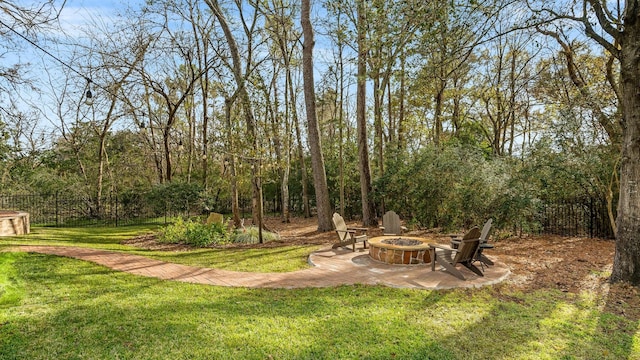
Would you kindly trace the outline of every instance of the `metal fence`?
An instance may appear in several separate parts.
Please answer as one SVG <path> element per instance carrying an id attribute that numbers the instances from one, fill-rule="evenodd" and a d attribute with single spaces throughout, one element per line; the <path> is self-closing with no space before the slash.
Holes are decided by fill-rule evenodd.
<path id="1" fill-rule="evenodd" d="M 67 196 L 62 193 L 46 195 L 42 194 L 20 195 L 0 195 L 0 210 L 17 210 L 30 212 L 30 220 L 33 225 L 58 227 L 73 226 L 117 226 L 147 224 L 167 224 L 173 217 L 199 215 L 207 212 L 199 202 L 174 200 L 168 201 L 149 200 L 144 194 L 118 196 L 114 194 L 104 197 L 98 202 L 92 199 Z M 531 231 L 543 234 L 603 238 L 614 238 L 605 200 L 588 197 L 579 199 L 543 201 L 534 216 L 527 221 L 533 222 L 526 227 Z M 251 201 L 243 198 L 240 202 L 243 217 L 251 215 Z M 230 213 L 231 203 L 219 202 L 211 211 Z M 278 203 L 266 201 L 265 211 L 278 212 Z"/>
<path id="2" fill-rule="evenodd" d="M 154 224 L 166 224 L 177 216 L 192 216 L 204 214 L 205 210 L 200 202 L 178 201 L 156 201 L 150 200 L 143 194 L 118 196 L 113 194 L 103 197 L 99 201 L 89 198 L 68 196 L 62 193 L 53 194 L 0 195 L 0 210 L 14 210 L 25 211 L 30 214 L 31 225 L 57 227 L 86 226 L 116 226 Z M 222 203 L 210 211 L 230 212 L 230 204 Z M 250 201 L 241 201 L 241 212 L 250 213 Z"/>
<path id="3" fill-rule="evenodd" d="M 543 203 L 537 217 L 540 224 L 541 233 L 565 236 L 573 236 L 597 238 L 611 239 L 615 237 L 611 224 L 606 200 L 593 197 L 584 197 L 586 198 L 569 199 L 550 201 Z"/>

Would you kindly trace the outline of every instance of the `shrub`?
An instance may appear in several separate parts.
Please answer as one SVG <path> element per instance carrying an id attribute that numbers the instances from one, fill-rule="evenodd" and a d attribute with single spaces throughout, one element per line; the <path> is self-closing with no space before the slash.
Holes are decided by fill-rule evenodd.
<path id="1" fill-rule="evenodd" d="M 258 235 L 258 228 L 254 226 L 250 226 L 250 227 L 243 229 L 236 230 L 231 239 L 231 243 L 255 244 L 259 242 Z M 266 231 L 263 231 L 263 242 L 278 240 L 280 239 L 278 234 Z"/>
<path id="2" fill-rule="evenodd" d="M 212 244 L 224 244 L 229 242 L 229 236 L 226 228 L 223 224 L 215 223 L 209 225 L 187 219 L 186 221 L 180 218 L 176 222 L 166 227 L 160 234 L 159 238 L 161 242 L 168 243 L 181 243 L 199 247 L 205 247 Z"/>
<path id="3" fill-rule="evenodd" d="M 200 185 L 192 183 L 178 183 L 174 183 L 157 185 L 146 194 L 146 199 L 157 215 L 165 214 L 166 212 L 173 213 L 182 213 L 196 211 L 199 213 L 203 207 L 203 191 Z"/>

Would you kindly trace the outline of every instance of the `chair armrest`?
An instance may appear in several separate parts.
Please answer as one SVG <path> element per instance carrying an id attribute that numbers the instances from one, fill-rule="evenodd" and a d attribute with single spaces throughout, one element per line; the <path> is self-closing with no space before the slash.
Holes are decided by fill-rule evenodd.
<path id="1" fill-rule="evenodd" d="M 357 231 L 350 229 L 344 230 L 340 230 L 336 229 L 335 231 L 339 233 L 354 233 Z"/>
<path id="2" fill-rule="evenodd" d="M 365 232 L 369 229 L 367 228 L 352 227 L 348 227 L 348 230 L 362 231 L 366 231 Z"/>
<path id="3" fill-rule="evenodd" d="M 450 241 L 450 247 L 453 249 L 459 249 L 461 242 L 462 244 L 462 239 L 460 238 L 452 238 Z"/>
<path id="4" fill-rule="evenodd" d="M 450 247 L 450 246 L 438 244 L 429 244 L 430 248 L 433 249 L 439 249 L 452 251 L 456 251 L 457 250 Z"/>

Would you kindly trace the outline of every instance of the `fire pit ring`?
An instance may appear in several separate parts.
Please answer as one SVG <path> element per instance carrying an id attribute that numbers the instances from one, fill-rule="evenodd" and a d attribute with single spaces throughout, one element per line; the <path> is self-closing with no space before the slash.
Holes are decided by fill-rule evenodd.
<path id="1" fill-rule="evenodd" d="M 408 265 L 414 265 L 427 263 L 431 262 L 429 251 L 429 244 L 434 242 L 432 240 L 423 238 L 406 236 L 397 236 L 387 236 L 375 237 L 368 240 L 369 248 L 369 256 L 374 260 L 389 264 Z"/>

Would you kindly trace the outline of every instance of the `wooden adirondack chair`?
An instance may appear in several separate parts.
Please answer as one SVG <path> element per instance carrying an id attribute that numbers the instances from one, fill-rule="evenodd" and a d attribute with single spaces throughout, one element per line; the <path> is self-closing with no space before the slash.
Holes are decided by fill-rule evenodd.
<path id="1" fill-rule="evenodd" d="M 490 218 L 485 224 L 482 231 L 480 238 L 480 244 L 477 252 L 475 257 L 475 261 L 479 261 L 483 270 L 484 270 L 484 265 L 491 266 L 489 265 L 494 265 L 493 261 L 491 260 L 483 254 L 483 250 L 488 249 L 493 249 L 494 245 L 488 243 L 489 235 L 490 230 L 492 225 L 492 219 Z"/>
<path id="2" fill-rule="evenodd" d="M 460 240 L 459 247 L 455 249 L 449 246 L 436 244 L 430 244 L 431 266 L 432 271 L 435 271 L 435 264 L 436 262 L 446 269 L 449 273 L 462 280 L 466 280 L 464 276 L 456 267 L 457 264 L 461 264 L 480 276 L 484 276 L 482 272 L 473 264 L 480 244 L 480 239 L 481 231 L 475 226 Z"/>
<path id="3" fill-rule="evenodd" d="M 339 241 L 331 247 L 336 248 L 345 246 L 350 245 L 352 246 L 352 251 L 355 251 L 356 243 L 358 242 L 362 242 L 365 250 L 367 246 L 366 240 L 367 242 L 366 228 L 348 227 L 347 226 L 342 216 L 337 213 L 333 213 L 333 222 L 335 230 L 338 235 Z M 361 232 L 364 233 L 356 236 L 357 232 Z"/>
<path id="4" fill-rule="evenodd" d="M 401 235 L 404 230 L 407 230 L 407 228 L 401 225 L 400 217 L 393 211 L 391 210 L 386 212 L 383 216 L 382 224 L 381 229 L 383 229 L 385 235 Z"/>
<path id="5" fill-rule="evenodd" d="M 488 236 L 491 229 L 492 223 L 492 218 L 489 218 L 485 223 L 482 229 L 480 237 L 480 242 L 481 246 L 489 241 L 488 240 Z M 453 234 L 455 235 L 448 235 L 452 237 L 451 242 L 451 247 L 455 249 L 458 245 L 459 244 L 461 239 L 460 239 L 462 235 L 458 234 Z M 493 248 L 492 244 L 490 247 Z"/>

